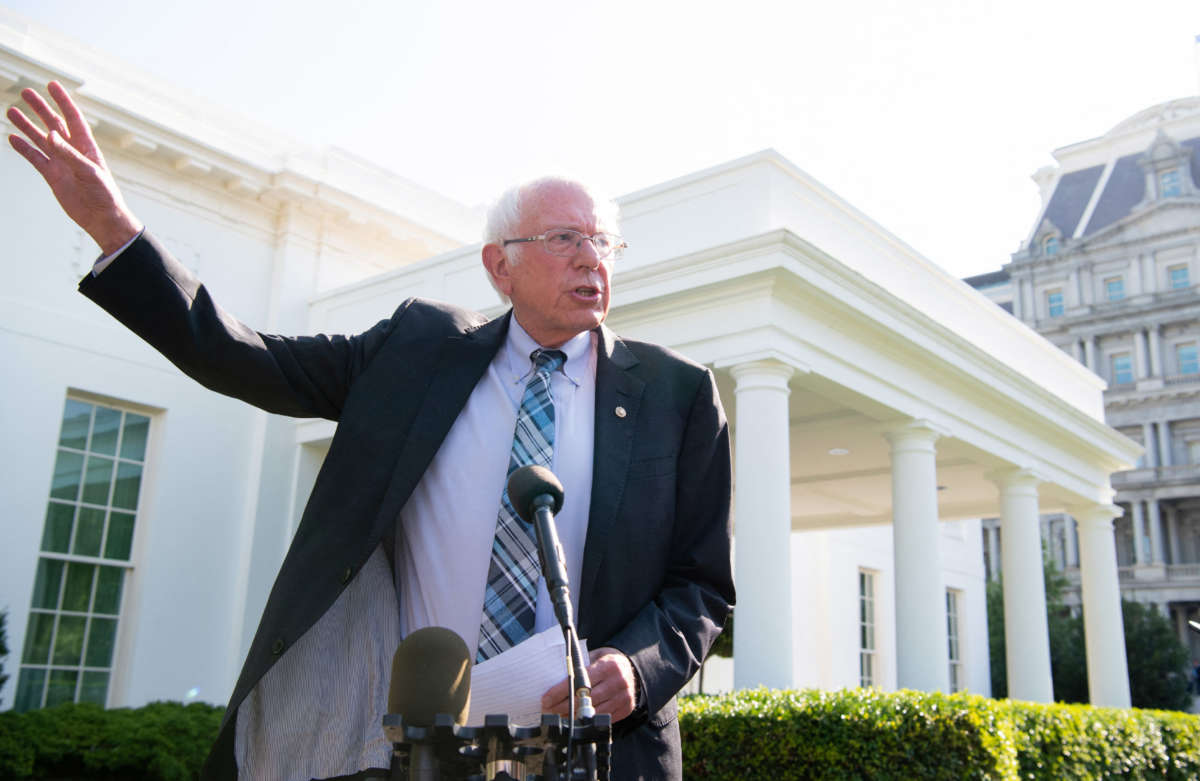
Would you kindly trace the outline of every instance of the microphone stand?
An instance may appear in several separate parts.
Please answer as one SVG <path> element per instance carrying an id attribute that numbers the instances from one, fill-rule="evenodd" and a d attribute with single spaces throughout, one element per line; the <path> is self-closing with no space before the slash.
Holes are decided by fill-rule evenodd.
<path id="1" fill-rule="evenodd" d="M 532 500 L 535 530 L 548 592 L 551 598 L 555 614 L 562 629 L 568 656 L 568 682 L 571 693 L 570 706 L 571 735 L 573 739 L 577 717 L 581 726 L 590 726 L 596 714 L 590 695 L 591 685 L 573 617 L 564 558 L 554 523 L 555 498 L 549 494 L 541 494 Z M 589 742 L 576 747 L 568 740 L 567 758 L 569 778 L 584 781 L 596 778 L 595 746 Z"/>

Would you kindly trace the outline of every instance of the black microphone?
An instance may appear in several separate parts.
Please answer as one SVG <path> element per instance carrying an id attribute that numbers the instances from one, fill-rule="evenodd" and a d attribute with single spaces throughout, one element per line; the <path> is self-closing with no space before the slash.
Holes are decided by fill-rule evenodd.
<path id="1" fill-rule="evenodd" d="M 393 657 L 387 712 L 400 715 L 404 726 L 433 727 L 435 714 L 451 714 L 456 724 L 465 724 L 469 714 L 471 663 L 469 650 L 461 637 L 451 630 L 437 626 L 423 628 L 410 633 L 400 644 Z M 407 778 L 433 781 L 439 778 L 438 762 L 432 745 L 416 742 L 410 744 Z M 396 761 L 393 757 L 393 777 L 398 777 Z"/>
<path id="2" fill-rule="evenodd" d="M 561 509 L 564 493 L 561 483 L 551 470 L 543 466 L 529 465 L 518 468 L 509 476 L 507 488 L 510 501 L 521 519 L 535 527 L 541 567 L 557 618 L 564 629 L 574 624 L 565 561 L 553 517 Z"/>

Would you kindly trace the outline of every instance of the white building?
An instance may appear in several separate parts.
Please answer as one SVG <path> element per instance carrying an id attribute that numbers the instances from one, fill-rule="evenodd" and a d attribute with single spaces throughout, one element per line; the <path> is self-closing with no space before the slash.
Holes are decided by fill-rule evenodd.
<path id="1" fill-rule="evenodd" d="M 769 150 L 620 198 L 629 250 L 616 271 L 611 325 L 619 334 L 664 343 L 715 369 L 735 442 L 737 622 L 734 685 L 989 690 L 980 526 L 971 518 L 1002 515 L 1007 552 L 1008 630 L 1011 693 L 1025 699 L 1050 700 L 1049 658 L 1041 590 L 1037 513 L 1069 508 L 1081 522 L 1080 550 L 1093 702 L 1128 704 L 1108 475 L 1135 462 L 1139 448 L 1103 424 L 1102 382 L 1043 339 L 914 251 L 776 153 Z M 187 697 L 222 703 L 229 694 L 266 596 L 332 434 L 333 423 L 278 418 L 202 390 L 72 289 L 96 255 L 91 242 L 61 216 L 37 174 L 12 153 L 0 155 L 6 287 L 0 294 L 0 357 L 7 369 L 2 418 L 11 446 L 1 455 L 4 546 L 0 547 L 0 609 L 8 608 L 11 674 L 1 706 L 30 707 L 76 697 L 120 706 Z M 440 298 L 498 314 L 503 310 L 479 266 L 478 213 L 346 154 L 287 146 L 216 107 L 173 101 L 174 91 L 0 12 L 0 98 L 12 103 L 21 89 L 57 78 L 75 91 L 133 208 L 202 277 L 223 305 L 260 330 L 283 333 L 360 331 L 412 295 Z"/>

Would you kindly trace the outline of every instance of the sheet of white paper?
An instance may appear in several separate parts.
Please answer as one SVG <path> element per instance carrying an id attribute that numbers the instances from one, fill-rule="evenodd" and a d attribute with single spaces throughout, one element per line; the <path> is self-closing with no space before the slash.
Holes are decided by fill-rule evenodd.
<path id="1" fill-rule="evenodd" d="M 549 688 L 566 678 L 566 649 L 560 626 L 553 626 L 498 655 L 474 666 L 471 673 L 471 698 L 467 726 L 483 726 L 485 715 L 506 714 L 512 723 L 526 726 L 539 724 L 542 712 L 541 697 Z M 585 641 L 581 641 L 582 652 L 586 660 L 588 652 Z"/>

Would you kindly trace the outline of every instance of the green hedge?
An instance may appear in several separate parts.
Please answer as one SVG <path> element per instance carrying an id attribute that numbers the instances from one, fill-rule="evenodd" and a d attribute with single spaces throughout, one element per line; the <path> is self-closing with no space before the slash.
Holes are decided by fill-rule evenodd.
<path id="1" fill-rule="evenodd" d="M 684 697 L 680 714 L 686 779 L 771 779 L 987 779 L 1144 778 L 1187 779 L 1200 777 L 1200 717 L 1169 711 L 1126 710 L 1073 705 L 1047 705 L 991 699 L 965 694 L 947 695 L 907 691 L 884 693 L 869 689 L 794 692 L 757 689 L 721 696 Z"/>
<path id="2" fill-rule="evenodd" d="M 94 781 L 187 781 L 196 777 L 219 728 L 222 708 L 200 703 L 155 702 L 137 709 L 104 709 L 94 704 L 67 704 L 26 713 L 0 712 L 0 779 L 88 779 Z"/>
<path id="3" fill-rule="evenodd" d="M 689 781 L 763 779 L 931 779 L 1200 778 L 1200 717 L 1170 711 L 1123 710 L 1074 705 L 1040 705 L 961 694 L 947 695 L 913 692 L 883 693 L 868 689 L 794 692 L 759 689 L 721 696 L 692 696 L 681 700 L 680 723 L 683 735 L 684 777 Z M 0 712 L 0 779 L 88 779 L 95 781 L 181 781 L 195 779 L 220 723 L 221 709 L 205 704 L 153 703 L 142 708 L 105 710 L 89 704 L 67 705 L 21 714 Z"/>

